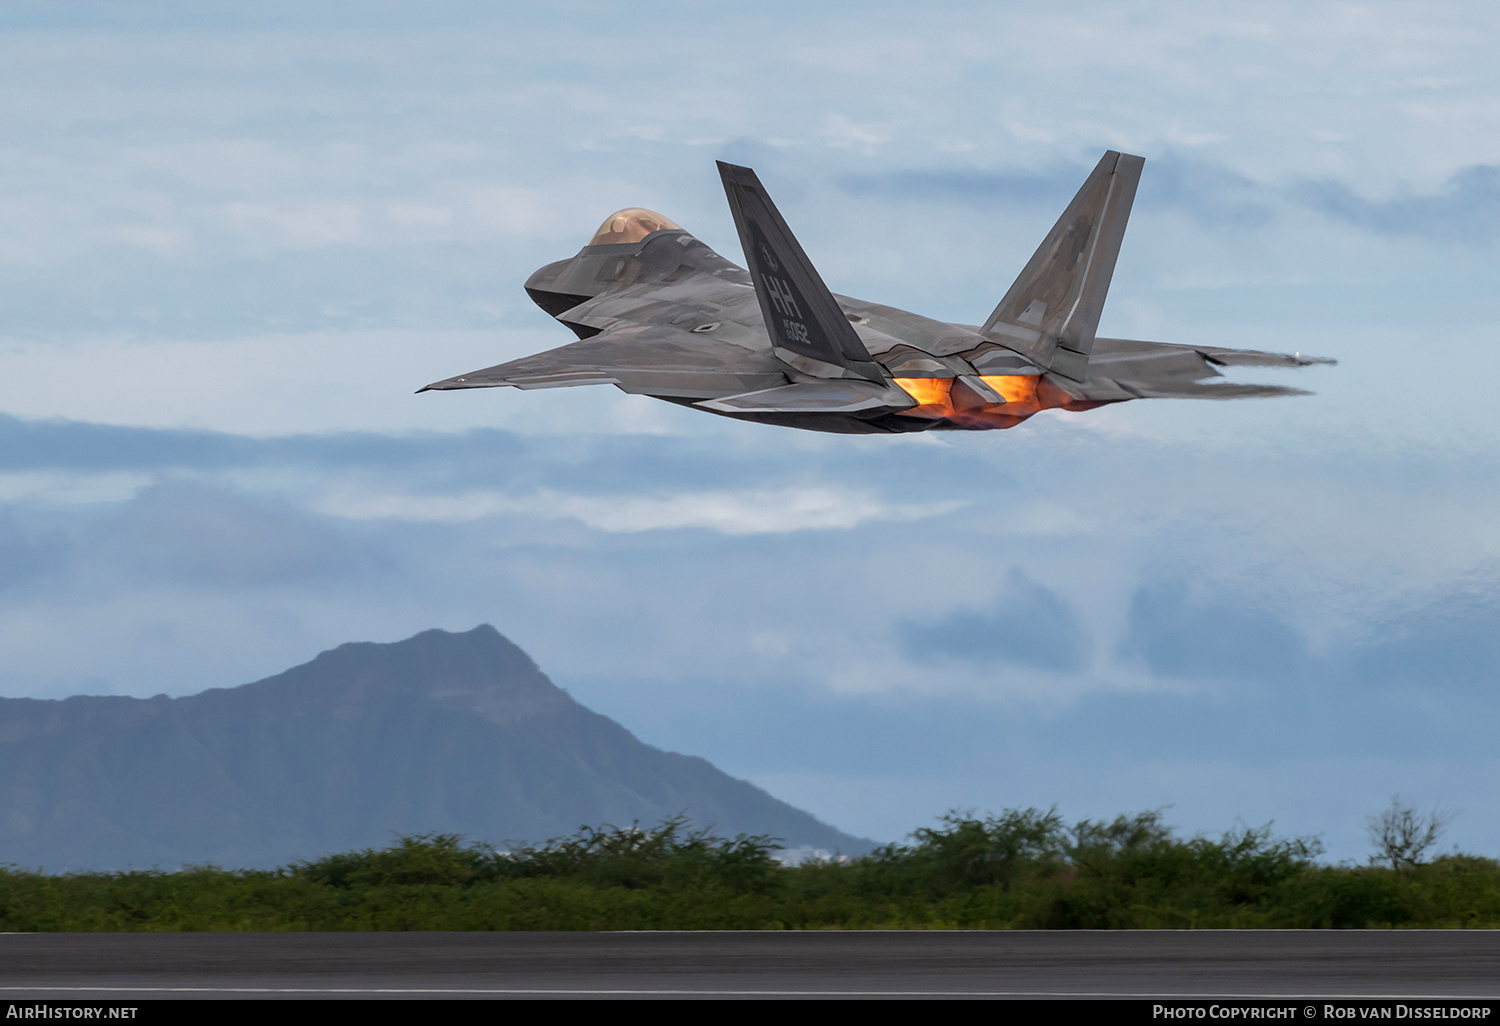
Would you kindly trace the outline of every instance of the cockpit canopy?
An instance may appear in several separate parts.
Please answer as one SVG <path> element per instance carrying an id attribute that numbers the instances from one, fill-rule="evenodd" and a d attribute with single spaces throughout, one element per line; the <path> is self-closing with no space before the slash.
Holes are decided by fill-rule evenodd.
<path id="1" fill-rule="evenodd" d="M 653 232 L 668 229 L 680 229 L 679 225 L 662 215 L 643 208 L 625 208 L 609 216 L 588 242 L 589 246 L 618 244 L 638 242 Z"/>

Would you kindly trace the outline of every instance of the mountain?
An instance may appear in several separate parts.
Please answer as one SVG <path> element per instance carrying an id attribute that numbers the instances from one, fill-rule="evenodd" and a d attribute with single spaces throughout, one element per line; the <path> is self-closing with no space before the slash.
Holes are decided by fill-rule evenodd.
<path id="1" fill-rule="evenodd" d="M 699 759 L 646 746 L 613 720 L 584 708 L 549 681 L 526 654 L 488 625 L 460 634 L 431 630 L 394 644 L 351 643 L 260 682 L 178 698 L 74 697 L 63 700 L 0 699 L 0 862 L 48 871 L 165 867 L 206 862 L 233 868 L 268 867 L 350 848 L 385 846 L 399 833 L 456 832 L 475 840 L 535 842 L 601 823 L 652 825 L 680 811 L 719 834 L 766 833 L 788 843 L 858 853 L 871 847 Z"/>

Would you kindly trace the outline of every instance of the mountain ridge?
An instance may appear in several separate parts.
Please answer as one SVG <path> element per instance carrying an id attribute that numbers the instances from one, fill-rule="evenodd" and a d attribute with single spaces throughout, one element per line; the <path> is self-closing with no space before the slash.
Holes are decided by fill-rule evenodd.
<path id="1" fill-rule="evenodd" d="M 429 630 L 395 643 L 351 642 L 261 681 L 179 697 L 73 696 L 62 700 L 0 699 L 0 862 L 58 871 L 210 863 L 240 868 L 269 867 L 334 851 L 388 844 L 397 834 L 445 832 L 487 842 L 536 841 L 575 832 L 581 825 L 648 823 L 682 812 L 721 833 L 773 834 L 790 845 L 863 852 L 871 843 L 842 833 L 701 759 L 648 746 L 615 721 L 586 708 L 551 682 L 529 656 L 488 624 L 463 633 Z"/>

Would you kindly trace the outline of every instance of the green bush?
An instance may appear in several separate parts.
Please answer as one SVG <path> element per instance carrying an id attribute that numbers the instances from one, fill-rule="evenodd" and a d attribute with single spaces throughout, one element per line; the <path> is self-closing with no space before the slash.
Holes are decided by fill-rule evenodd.
<path id="1" fill-rule="evenodd" d="M 0 870 L 0 931 L 800 929 L 988 929 L 1500 927 L 1500 862 L 1460 853 L 1398 867 L 1319 864 L 1317 840 L 1276 837 L 1268 827 L 1233 829 L 1219 838 L 1178 838 L 1158 810 L 1066 826 L 1056 811 L 1031 808 L 984 816 L 953 812 L 907 839 L 858 858 L 782 866 L 775 839 L 761 836 L 716 837 L 677 816 L 653 828 L 601 826 L 538 845 L 497 849 L 445 833 L 402 837 L 389 847 L 335 854 L 271 871 L 229 871 L 206 865 L 168 872 L 64 874 Z"/>

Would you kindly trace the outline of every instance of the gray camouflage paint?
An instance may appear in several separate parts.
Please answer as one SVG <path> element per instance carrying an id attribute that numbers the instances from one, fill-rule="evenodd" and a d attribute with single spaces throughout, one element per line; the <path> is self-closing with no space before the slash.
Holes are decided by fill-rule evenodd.
<path id="1" fill-rule="evenodd" d="M 536 270 L 524 286 L 535 303 L 578 335 L 573 344 L 431 384 L 419 391 L 504 386 L 526 389 L 602 384 L 739 419 L 829 432 L 864 433 L 1007 428 L 1044 409 L 1084 410 L 1137 398 L 1231 398 L 1307 394 L 1288 387 L 1214 382 L 1220 366 L 1305 366 L 1329 359 L 1095 336 L 1144 161 L 1139 157 L 1108 151 L 983 326 L 948 323 L 830 292 L 751 169 L 718 164 L 749 269 L 740 268 L 658 214 L 629 208 L 611 216 L 578 255 Z"/>

